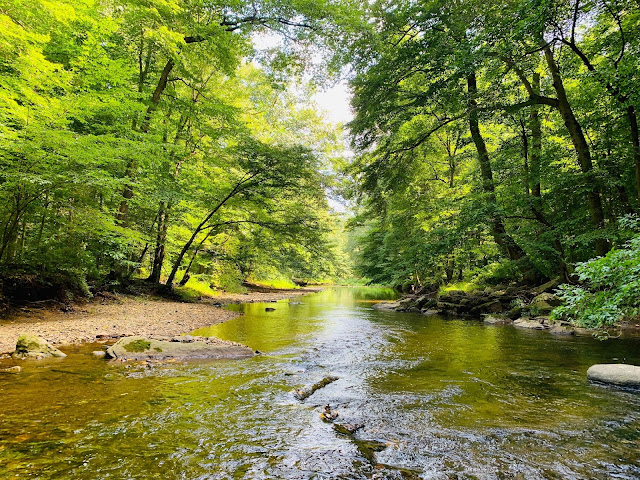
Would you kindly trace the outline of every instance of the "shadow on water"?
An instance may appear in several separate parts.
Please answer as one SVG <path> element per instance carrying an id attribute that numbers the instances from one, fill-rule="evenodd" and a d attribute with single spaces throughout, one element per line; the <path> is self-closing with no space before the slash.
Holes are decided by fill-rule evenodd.
<path id="1" fill-rule="evenodd" d="M 340 287 L 289 301 L 231 306 L 245 313 L 239 318 L 195 332 L 238 341 L 266 353 L 249 360 L 164 365 L 151 370 L 109 365 L 89 355 L 94 346 L 79 347 L 64 360 L 25 363 L 21 375 L 0 377 L 2 420 L 0 424 L 0 478 L 156 478 L 161 479 L 362 478 L 540 478 L 640 478 L 640 394 L 590 386 L 585 379 L 586 369 L 593 363 L 623 361 L 640 364 L 640 340 L 628 339 L 601 342 L 589 337 L 555 337 L 546 332 L 524 331 L 509 327 L 484 326 L 481 322 L 372 310 L 372 299 L 395 299 L 393 290 Z M 365 424 L 354 436 L 339 434 L 318 416 L 327 403 L 340 414 L 336 422 Z M 290 394 L 294 388 L 314 383 L 331 374 L 340 378 L 301 402 Z"/>

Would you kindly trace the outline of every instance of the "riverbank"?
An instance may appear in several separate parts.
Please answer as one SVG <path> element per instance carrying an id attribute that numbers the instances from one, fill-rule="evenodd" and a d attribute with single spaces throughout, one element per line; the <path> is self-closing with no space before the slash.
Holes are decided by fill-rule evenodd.
<path id="1" fill-rule="evenodd" d="M 196 303 L 187 303 L 154 296 L 111 295 L 107 298 L 102 297 L 83 304 L 76 304 L 71 312 L 66 312 L 51 308 L 25 308 L 0 321 L 0 353 L 13 352 L 19 334 L 24 333 L 34 334 L 57 346 L 90 342 L 100 339 L 114 339 L 124 336 L 137 335 L 141 336 L 158 335 L 172 336 L 190 332 L 196 329 L 223 322 L 238 316 L 240 314 L 221 308 L 225 305 L 235 303 L 271 302 L 316 292 L 321 289 L 308 287 L 294 290 L 253 291 L 243 294 L 224 293 L 219 296 L 206 298 Z"/>
<path id="2" fill-rule="evenodd" d="M 640 322 L 635 318 L 620 322 L 617 326 L 597 329 L 589 329 L 577 326 L 566 319 L 552 320 L 551 315 L 554 308 L 562 305 L 563 300 L 554 294 L 559 282 L 555 280 L 534 288 L 512 286 L 501 288 L 486 288 L 482 290 L 465 291 L 453 290 L 420 294 L 406 295 L 395 302 L 380 302 L 373 306 L 377 309 L 459 318 L 482 319 L 486 324 L 497 325 L 512 325 L 519 328 L 538 330 L 547 330 L 554 334 L 563 335 L 594 335 L 605 338 L 617 337 L 623 332 L 628 335 L 637 336 L 640 331 Z"/>

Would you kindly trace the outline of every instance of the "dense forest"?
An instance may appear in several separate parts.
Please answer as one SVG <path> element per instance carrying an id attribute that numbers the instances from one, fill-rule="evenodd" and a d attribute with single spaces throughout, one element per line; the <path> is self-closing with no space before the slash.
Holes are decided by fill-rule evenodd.
<path id="1" fill-rule="evenodd" d="M 283 1 L 261 4 L 165 1 L 88 2 L 71 0 L 58 2 L 30 1 L 2 2 L 0 14 L 0 262 L 5 276 L 61 277 L 81 290 L 92 284 L 107 288 L 139 277 L 171 287 L 198 278 L 205 293 L 212 284 L 231 290 L 250 280 L 290 286 L 290 279 L 329 279 L 346 274 L 347 265 L 335 239 L 341 221 L 330 209 L 325 195 L 335 186 L 329 172 L 344 146 L 339 128 L 326 122 L 312 101 L 313 85 L 301 76 L 310 47 L 322 48 L 319 32 L 330 23 L 330 5 L 293 5 Z M 281 48 L 253 48 L 260 35 L 278 36 Z"/>
<path id="2" fill-rule="evenodd" d="M 640 206 L 640 142 L 637 117 L 640 34 L 640 7 L 632 0 L 523 0 L 504 2 L 455 1 L 334 2 L 321 0 L 217 3 L 206 1 L 50 1 L 4 2 L 0 8 L 0 263 L 5 279 L 14 274 L 42 276 L 62 274 L 77 287 L 119 285 L 135 278 L 170 287 L 188 283 L 234 289 L 249 281 L 291 286 L 291 281 L 334 281 L 355 272 L 362 281 L 415 289 L 459 281 L 474 285 L 515 283 L 535 285 L 551 279 L 589 284 L 592 290 L 566 291 L 575 298 L 613 283 L 627 286 L 625 301 L 636 296 L 636 214 Z M 345 131 L 327 121 L 312 99 L 314 90 L 343 78 L 350 84 L 354 117 Z M 334 194 L 349 200 L 346 216 L 331 209 L 327 198 Z M 345 137 L 351 140 L 352 154 L 345 150 Z"/>
<path id="3" fill-rule="evenodd" d="M 351 192 L 358 200 L 358 212 L 352 221 L 360 240 L 359 272 L 377 282 L 417 287 L 462 281 L 477 285 L 516 282 L 534 285 L 551 278 L 584 283 L 586 287 L 568 288 L 565 297 L 577 313 L 596 299 L 607 320 L 638 311 L 638 241 L 627 244 L 637 230 L 634 215 L 640 207 L 640 147 L 637 116 L 640 33 L 640 10 L 636 1 L 513 1 L 509 2 L 448 1 L 376 3 L 368 11 L 374 31 L 355 46 L 352 58 L 355 120 L 350 125 L 358 157 L 348 170 L 355 180 Z M 602 291 L 615 290 L 615 299 Z"/>

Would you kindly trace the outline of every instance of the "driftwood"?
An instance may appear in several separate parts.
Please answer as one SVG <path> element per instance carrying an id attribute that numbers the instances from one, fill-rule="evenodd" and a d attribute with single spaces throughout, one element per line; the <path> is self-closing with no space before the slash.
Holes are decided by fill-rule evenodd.
<path id="1" fill-rule="evenodd" d="M 309 397 L 316 391 L 324 387 L 337 380 L 338 380 L 338 377 L 332 376 L 327 376 L 320 381 L 310 386 L 306 386 L 295 390 L 294 393 L 295 398 L 302 401 Z"/>

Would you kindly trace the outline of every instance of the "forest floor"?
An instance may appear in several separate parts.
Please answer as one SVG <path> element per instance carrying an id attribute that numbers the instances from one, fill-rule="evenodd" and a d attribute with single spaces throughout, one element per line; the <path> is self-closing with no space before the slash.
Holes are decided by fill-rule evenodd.
<path id="1" fill-rule="evenodd" d="M 72 311 L 66 312 L 51 307 L 37 308 L 22 308 L 6 318 L 0 319 L 0 353 L 13 352 L 19 334 L 26 333 L 38 335 L 54 345 L 65 345 L 96 341 L 98 337 L 107 338 L 134 335 L 147 336 L 152 334 L 171 336 L 186 333 L 196 329 L 223 322 L 238 316 L 239 314 L 220 307 L 227 304 L 236 303 L 270 302 L 282 299 L 291 298 L 319 291 L 319 288 L 309 287 L 293 290 L 251 291 L 245 294 L 223 293 L 219 296 L 207 298 L 195 303 L 188 303 L 152 296 L 110 295 L 106 297 L 98 297 L 88 302 L 74 305 Z"/>

